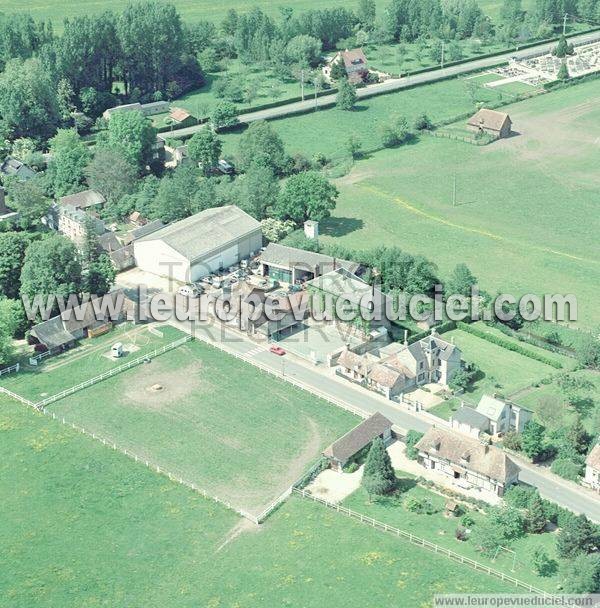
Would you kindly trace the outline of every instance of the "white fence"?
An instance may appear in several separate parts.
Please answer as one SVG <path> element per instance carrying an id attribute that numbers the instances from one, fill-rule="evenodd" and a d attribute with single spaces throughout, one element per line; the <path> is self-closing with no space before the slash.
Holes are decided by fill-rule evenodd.
<path id="1" fill-rule="evenodd" d="M 0 370 L 0 376 L 14 372 L 18 372 L 20 369 L 20 363 L 19 363 L 14 364 L 14 365 Z"/>
<path id="2" fill-rule="evenodd" d="M 9 396 L 14 399 L 19 401 L 24 404 L 34 408 L 39 409 L 36 404 L 29 400 L 5 388 L 0 386 L 0 392 Z"/>
<path id="3" fill-rule="evenodd" d="M 174 349 L 187 342 L 193 339 L 191 335 L 187 335 L 171 343 L 112 369 L 100 375 L 64 390 L 41 401 L 36 404 L 37 409 L 43 409 L 48 405 L 85 388 L 92 386 L 97 383 L 143 363 L 148 360 Z"/>
<path id="4" fill-rule="evenodd" d="M 510 583 L 529 592 L 549 597 L 550 594 L 538 588 L 490 567 L 419 537 L 411 533 L 384 523 L 335 503 L 330 502 L 313 495 L 305 490 L 294 488 L 293 492 L 303 497 L 311 500 L 354 519 L 378 529 L 403 538 L 414 544 L 429 550 L 435 553 L 443 555 L 457 562 L 467 565 L 476 570 Z"/>

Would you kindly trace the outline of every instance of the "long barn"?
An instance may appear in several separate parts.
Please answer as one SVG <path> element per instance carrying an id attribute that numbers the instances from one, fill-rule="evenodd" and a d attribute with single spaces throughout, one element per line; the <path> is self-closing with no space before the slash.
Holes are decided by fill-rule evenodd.
<path id="1" fill-rule="evenodd" d="M 206 210 L 167 226 L 134 242 L 134 253 L 136 264 L 142 270 L 183 282 L 196 281 L 212 273 L 236 264 L 241 260 L 259 252 L 262 245 L 262 234 L 260 223 L 236 206 L 231 205 Z"/>

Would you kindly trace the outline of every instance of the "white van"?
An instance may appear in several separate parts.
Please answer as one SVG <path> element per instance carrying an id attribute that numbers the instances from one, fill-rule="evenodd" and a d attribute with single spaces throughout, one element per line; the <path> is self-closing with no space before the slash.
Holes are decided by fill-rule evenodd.
<path id="1" fill-rule="evenodd" d="M 111 348 L 111 356 L 114 358 L 119 358 L 123 356 L 123 344 L 119 342 L 114 344 L 113 344 Z"/>
<path id="2" fill-rule="evenodd" d="M 201 291 L 194 285 L 184 285 L 178 289 L 178 294 L 184 296 L 184 297 L 195 298 L 199 297 L 201 295 Z"/>

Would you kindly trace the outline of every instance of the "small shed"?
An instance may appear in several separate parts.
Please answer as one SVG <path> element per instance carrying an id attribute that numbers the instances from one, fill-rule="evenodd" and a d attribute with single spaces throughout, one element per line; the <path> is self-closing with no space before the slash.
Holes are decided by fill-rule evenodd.
<path id="1" fill-rule="evenodd" d="M 497 138 L 506 138 L 511 134 L 512 126 L 512 122 L 508 114 L 503 112 L 483 108 L 468 120 L 467 126 L 468 129 L 476 133 L 486 133 Z"/>
<path id="2" fill-rule="evenodd" d="M 379 436 L 385 443 L 389 442 L 392 437 L 392 422 L 378 411 L 369 418 L 365 420 L 332 444 L 322 454 L 329 460 L 331 468 L 335 470 L 341 471 L 348 461 Z"/>

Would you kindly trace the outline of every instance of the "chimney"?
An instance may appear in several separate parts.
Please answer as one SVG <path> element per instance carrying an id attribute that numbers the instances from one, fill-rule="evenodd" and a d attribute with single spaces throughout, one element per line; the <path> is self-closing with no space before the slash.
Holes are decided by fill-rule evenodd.
<path id="1" fill-rule="evenodd" d="M 311 220 L 307 220 L 304 224 L 304 232 L 306 237 L 310 239 L 318 239 L 319 233 L 319 222 Z"/>

